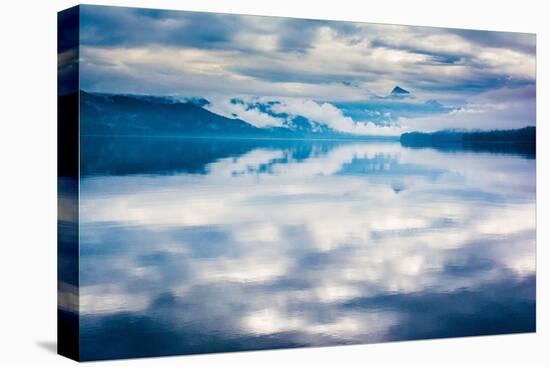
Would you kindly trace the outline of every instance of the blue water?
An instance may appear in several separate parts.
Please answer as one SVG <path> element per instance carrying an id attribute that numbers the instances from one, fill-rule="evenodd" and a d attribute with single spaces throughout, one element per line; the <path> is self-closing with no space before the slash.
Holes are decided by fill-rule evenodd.
<path id="1" fill-rule="evenodd" d="M 206 139 L 116 138 L 82 137 L 80 204 L 80 316 L 81 351 L 83 360 L 310 346 L 319 346 L 535 331 L 535 160 L 520 154 L 404 148 L 397 142 L 315 142 Z"/>

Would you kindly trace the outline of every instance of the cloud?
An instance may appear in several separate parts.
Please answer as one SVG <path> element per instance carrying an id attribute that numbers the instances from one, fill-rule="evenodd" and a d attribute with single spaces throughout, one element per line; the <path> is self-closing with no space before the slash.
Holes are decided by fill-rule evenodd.
<path id="1" fill-rule="evenodd" d="M 402 118 L 397 121 L 405 130 L 433 131 L 450 128 L 459 128 L 479 130 L 508 129 L 518 128 L 536 125 L 536 89 L 535 84 L 519 88 L 503 88 L 482 93 L 468 99 L 464 106 L 456 109 L 444 115 L 415 118 Z"/>
<path id="2" fill-rule="evenodd" d="M 206 108 L 211 111 L 217 114 L 231 118 L 237 117 L 258 127 L 273 127 L 282 126 L 284 122 L 284 119 L 276 117 L 261 111 L 256 107 L 250 107 L 244 104 L 238 103 L 232 103 L 232 99 L 214 97 L 209 99 L 210 103 Z"/>
<path id="3" fill-rule="evenodd" d="M 216 48 L 228 46 L 235 31 L 239 29 L 240 18 L 214 13 L 188 12 L 183 13 L 177 11 L 146 9 L 81 5 L 81 31 L 80 38 L 83 46 L 102 47 L 140 47 L 154 45 L 175 46 L 199 48 Z"/>
<path id="4" fill-rule="evenodd" d="M 402 132 L 401 127 L 386 123 L 380 123 L 366 120 L 357 120 L 344 114 L 342 110 L 333 104 L 326 102 L 319 102 L 307 99 L 293 98 L 274 98 L 239 96 L 236 103 L 235 98 L 227 98 L 213 95 L 207 108 L 213 112 L 231 118 L 238 118 L 248 122 L 258 127 L 274 127 L 292 125 L 295 118 L 306 118 L 310 123 L 324 125 L 336 131 L 353 134 L 376 135 L 398 135 Z"/>
<path id="5" fill-rule="evenodd" d="M 456 109 L 456 113 L 444 117 L 442 123 L 437 122 L 440 116 L 413 121 L 412 116 L 404 116 L 401 125 L 424 126 L 443 126 L 460 125 L 460 119 L 464 118 L 464 127 L 489 126 L 481 121 L 487 117 L 469 112 L 480 109 L 478 98 L 491 91 L 527 88 L 535 84 L 535 35 L 422 27 L 248 16 L 208 13 L 83 6 L 81 10 L 81 87 L 85 90 L 103 92 L 206 97 L 219 100 L 218 112 L 226 114 L 246 115 L 257 126 L 277 125 L 282 123 L 252 109 L 243 110 L 220 101 L 243 95 L 278 99 L 295 98 L 303 102 L 289 102 L 289 108 L 299 109 L 316 116 L 322 110 L 329 125 L 348 131 L 375 131 L 378 120 L 341 115 L 331 107 L 340 102 L 372 102 L 379 96 L 385 96 L 398 84 L 412 92 L 419 103 L 434 99 Z M 517 103 L 510 99 L 506 115 L 501 115 L 487 103 L 483 108 L 495 112 L 489 115 L 493 120 L 509 116 L 502 127 L 520 127 L 524 109 L 533 110 L 534 94 L 531 102 Z M 518 118 L 515 125 L 510 117 Z"/>
<path id="6" fill-rule="evenodd" d="M 316 102 L 311 100 L 289 99 L 285 99 L 271 108 L 275 113 L 286 113 L 297 116 L 302 116 L 310 120 L 325 124 L 334 130 L 354 134 L 377 135 L 398 135 L 402 132 L 399 127 L 391 126 L 380 126 L 370 121 L 355 121 L 350 117 L 344 115 L 341 110 L 336 107 L 332 104 L 327 102 Z"/>
<path id="7" fill-rule="evenodd" d="M 460 29 L 447 29 L 451 33 L 456 34 L 469 41 L 483 47 L 510 49 L 515 49 L 528 54 L 535 54 L 536 50 L 536 38 L 534 34 L 515 32 L 487 31 Z"/>

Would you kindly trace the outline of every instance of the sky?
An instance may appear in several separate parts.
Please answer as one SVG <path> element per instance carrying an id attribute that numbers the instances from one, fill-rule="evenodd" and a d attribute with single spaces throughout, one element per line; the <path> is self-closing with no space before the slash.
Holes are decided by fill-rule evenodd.
<path id="1" fill-rule="evenodd" d="M 534 34 L 482 31 L 333 21 L 112 7 L 81 6 L 80 25 L 80 83 L 82 91 L 205 98 L 211 103 L 205 108 L 231 118 L 238 117 L 256 126 L 279 126 L 283 123 L 281 115 L 300 116 L 325 124 L 339 131 L 361 134 L 394 135 L 413 130 L 433 131 L 448 128 L 483 129 L 504 129 L 535 125 L 536 75 L 536 39 Z M 390 94 L 395 85 L 405 89 L 411 94 L 398 97 Z"/>

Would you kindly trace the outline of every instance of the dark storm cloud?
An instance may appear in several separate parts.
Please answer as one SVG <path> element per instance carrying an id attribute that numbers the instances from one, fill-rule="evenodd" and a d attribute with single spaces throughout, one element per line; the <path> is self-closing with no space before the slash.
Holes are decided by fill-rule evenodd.
<path id="1" fill-rule="evenodd" d="M 117 7 L 82 6 L 81 17 L 81 43 L 86 46 L 119 47 L 132 47 L 148 45 L 160 45 L 205 48 L 213 48 L 225 46 L 241 26 L 241 18 L 222 14 L 141 9 Z"/>
<path id="2" fill-rule="evenodd" d="M 304 52 L 313 45 L 319 28 L 327 25 L 327 21 L 313 20 L 301 20 L 285 19 L 282 23 L 281 29 L 285 30 L 278 39 L 278 47 L 280 51 L 287 52 Z"/>
<path id="3" fill-rule="evenodd" d="M 473 94 L 489 90 L 499 89 L 505 87 L 511 87 L 515 88 L 533 85 L 533 81 L 525 79 L 511 79 L 504 76 L 482 75 L 477 75 L 464 79 L 460 79 L 433 77 L 425 77 L 424 79 L 412 80 L 408 83 L 412 88 L 417 90 L 422 89 L 437 93 L 437 92 L 444 93 L 450 91 L 469 94 Z"/>
<path id="4" fill-rule="evenodd" d="M 435 51 L 430 48 L 424 48 L 404 43 L 395 44 L 381 39 L 375 38 L 370 41 L 370 46 L 374 48 L 384 48 L 396 50 L 401 51 L 405 51 L 409 53 L 414 54 L 429 56 L 432 63 L 437 64 L 454 64 L 458 63 L 461 59 L 467 56 L 468 54 L 464 52 L 449 52 Z"/>
<path id="5" fill-rule="evenodd" d="M 238 16 L 226 14 L 113 7 L 89 6 L 83 5 L 81 15 L 81 42 L 88 46 L 115 47 L 133 47 L 147 45 L 160 45 L 209 49 L 214 48 L 235 47 L 233 40 L 237 34 L 248 34 L 252 32 L 259 34 L 271 33 L 270 31 L 253 25 L 253 20 L 259 18 L 255 16 Z M 355 24 L 347 22 L 335 22 L 320 20 L 297 19 L 266 17 L 264 24 L 277 25 L 277 43 L 279 51 L 286 52 L 305 52 L 314 45 L 318 30 L 322 27 L 329 27 L 339 35 L 346 36 L 353 34 L 358 28 Z M 254 47 L 244 48 L 248 51 L 254 51 Z"/>
<path id="6" fill-rule="evenodd" d="M 458 35 L 468 41 L 483 47 L 490 47 L 510 49 L 515 49 L 527 53 L 534 54 L 536 51 L 536 38 L 534 34 L 509 32 L 499 32 L 459 29 L 448 29 L 449 33 Z"/>
<path id="7" fill-rule="evenodd" d="M 322 73 L 299 70 L 291 69 L 284 69 L 280 67 L 267 67 L 260 65 L 244 65 L 231 69 L 240 74 L 271 82 L 286 82 L 318 84 L 325 83 L 344 83 L 352 78 L 355 82 L 368 80 L 370 74 L 364 73 L 363 75 L 357 76 L 351 69 L 349 72 L 337 73 Z"/>

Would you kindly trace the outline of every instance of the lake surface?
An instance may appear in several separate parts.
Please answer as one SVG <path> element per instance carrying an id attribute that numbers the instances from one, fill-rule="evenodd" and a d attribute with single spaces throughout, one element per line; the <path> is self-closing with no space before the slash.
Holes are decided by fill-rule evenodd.
<path id="1" fill-rule="evenodd" d="M 535 331 L 535 159 L 521 154 L 405 148 L 398 142 L 259 141 L 255 140 L 83 137 L 81 145 L 80 230 L 80 329 L 83 360 L 313 346 L 321 346 Z"/>

